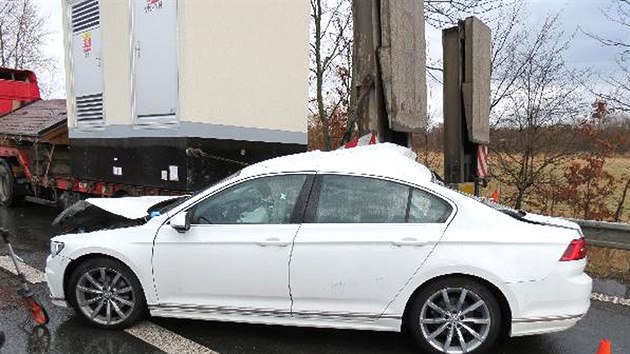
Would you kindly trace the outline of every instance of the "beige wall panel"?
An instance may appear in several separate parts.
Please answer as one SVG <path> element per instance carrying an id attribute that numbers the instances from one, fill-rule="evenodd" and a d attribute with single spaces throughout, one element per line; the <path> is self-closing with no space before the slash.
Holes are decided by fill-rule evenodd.
<path id="1" fill-rule="evenodd" d="M 101 17 L 103 53 L 104 97 L 104 112 L 106 125 L 122 124 L 129 125 L 133 123 L 132 112 L 130 40 L 130 11 L 129 0 L 101 0 Z"/>
<path id="2" fill-rule="evenodd" d="M 217 0 L 195 1 L 180 0 L 179 36 L 180 56 L 180 120 L 196 122 L 301 132 L 306 132 L 308 85 L 309 6 L 307 0 Z"/>

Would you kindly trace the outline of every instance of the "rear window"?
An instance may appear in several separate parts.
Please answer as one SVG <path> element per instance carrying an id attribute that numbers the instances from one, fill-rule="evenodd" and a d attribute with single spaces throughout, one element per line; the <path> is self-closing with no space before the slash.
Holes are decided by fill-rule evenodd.
<path id="1" fill-rule="evenodd" d="M 370 177 L 334 175 L 323 175 L 319 190 L 319 197 L 313 217 L 313 222 L 318 223 L 444 223 L 452 212 L 452 207 L 444 200 L 427 192 L 398 183 Z"/>

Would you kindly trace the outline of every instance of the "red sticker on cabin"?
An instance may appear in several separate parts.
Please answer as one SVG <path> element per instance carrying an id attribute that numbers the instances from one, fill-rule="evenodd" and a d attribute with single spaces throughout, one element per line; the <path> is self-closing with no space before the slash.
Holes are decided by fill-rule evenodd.
<path id="1" fill-rule="evenodd" d="M 83 43 L 82 46 L 82 50 L 84 53 L 86 57 L 88 57 L 91 50 L 92 50 L 91 37 L 91 32 L 87 31 L 89 32 L 84 32 L 82 36 Z"/>
<path id="2" fill-rule="evenodd" d="M 145 13 L 150 13 L 157 10 L 162 10 L 163 0 L 146 0 L 146 5 L 144 9 Z"/>

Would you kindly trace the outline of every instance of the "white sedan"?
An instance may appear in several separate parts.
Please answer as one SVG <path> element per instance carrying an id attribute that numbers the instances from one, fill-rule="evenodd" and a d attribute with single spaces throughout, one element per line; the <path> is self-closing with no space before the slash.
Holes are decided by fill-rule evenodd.
<path id="1" fill-rule="evenodd" d="M 122 328 L 130 326 L 148 310 L 152 316 L 270 324 L 386 331 L 409 330 L 424 353 L 477 353 L 489 350 L 502 335 L 519 336 L 566 330 L 578 322 L 589 309 L 592 281 L 585 273 L 585 241 L 578 225 L 569 221 L 493 207 L 440 185 L 426 167 L 416 163 L 413 152 L 391 143 L 331 152 L 311 152 L 277 158 L 250 166 L 196 195 L 177 199 L 151 197 L 89 200 L 90 206 L 130 221 L 99 230 L 53 237 L 46 269 L 49 288 L 55 304 L 73 307 L 80 316 L 99 328 Z"/>

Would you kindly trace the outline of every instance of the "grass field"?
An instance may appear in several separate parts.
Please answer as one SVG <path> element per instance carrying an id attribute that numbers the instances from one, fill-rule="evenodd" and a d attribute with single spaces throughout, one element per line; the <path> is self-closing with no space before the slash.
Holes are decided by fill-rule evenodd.
<path id="1" fill-rule="evenodd" d="M 607 159 L 604 169 L 614 177 L 619 180 L 630 173 L 630 155 L 619 155 Z M 495 180 L 491 180 L 488 187 L 482 188 L 481 195 L 487 197 L 491 195 L 494 190 L 499 190 L 503 200 L 508 196 L 512 195 L 516 192 L 514 186 L 502 184 Z M 443 157 L 441 153 L 431 152 L 427 154 L 420 153 L 418 160 L 422 163 L 428 161 L 427 165 L 433 170 L 443 175 Z M 622 182 L 618 183 L 615 193 L 607 200 L 607 204 L 610 210 L 614 213 L 617 207 L 618 199 L 619 201 L 625 182 L 625 178 Z M 627 195 L 620 221 L 625 222 L 630 222 L 630 195 Z M 561 206 L 555 210 L 556 216 L 572 217 L 571 213 L 568 209 Z M 556 166 L 556 175 L 562 176 L 565 166 L 569 164 L 567 162 L 562 166 Z M 525 204 L 523 209 L 534 212 L 540 212 L 534 205 Z M 490 168 L 492 172 L 492 155 L 490 155 Z M 534 193 L 530 189 L 530 193 Z"/>

